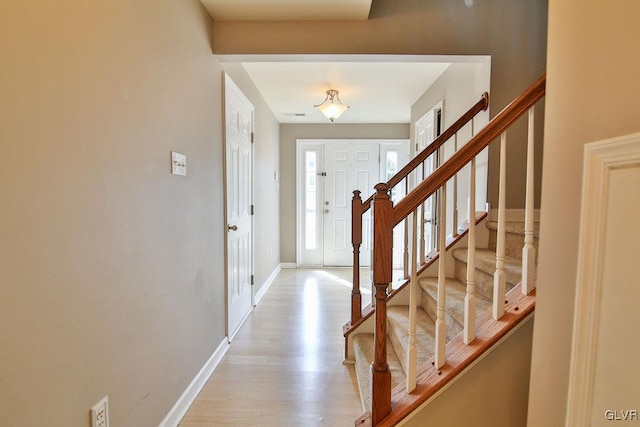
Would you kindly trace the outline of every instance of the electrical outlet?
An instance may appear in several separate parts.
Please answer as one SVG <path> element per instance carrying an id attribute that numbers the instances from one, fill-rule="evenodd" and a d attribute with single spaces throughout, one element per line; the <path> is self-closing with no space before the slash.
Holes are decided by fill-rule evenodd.
<path id="1" fill-rule="evenodd" d="M 95 405 L 91 410 L 91 427 L 109 427 L 108 405 L 108 396 L 105 396 L 102 400 Z"/>

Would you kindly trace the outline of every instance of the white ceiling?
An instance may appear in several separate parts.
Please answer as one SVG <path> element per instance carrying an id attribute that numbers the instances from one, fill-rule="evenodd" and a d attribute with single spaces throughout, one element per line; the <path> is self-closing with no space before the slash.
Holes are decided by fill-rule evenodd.
<path id="1" fill-rule="evenodd" d="M 367 20 L 372 0 L 246 0 L 200 0 L 215 21 L 271 20 Z"/>
<path id="2" fill-rule="evenodd" d="M 383 55 L 328 56 L 318 55 L 251 55 L 245 56 L 223 55 L 218 57 L 221 61 L 240 62 L 246 70 L 280 123 L 328 123 L 327 119 L 313 106 L 325 100 L 327 89 L 337 89 L 343 104 L 350 106 L 336 122 L 341 123 L 410 123 L 410 108 L 447 68 L 452 61 L 459 62 L 461 57 L 401 57 L 391 57 Z M 272 20 L 367 20 L 373 0 L 200 0 L 215 21 Z M 461 62 L 475 61 L 474 57 L 469 56 Z"/>
<path id="3" fill-rule="evenodd" d="M 263 61 L 241 61 L 244 67 L 280 123 L 325 123 L 329 122 L 314 105 L 319 104 L 324 100 L 328 89 L 338 89 L 341 101 L 350 107 L 334 122 L 339 123 L 410 123 L 410 108 L 445 70 L 451 64 L 447 62 L 405 62 L 375 61 L 367 62 L 367 60 L 330 62 L 316 61 L 277 62 Z"/>

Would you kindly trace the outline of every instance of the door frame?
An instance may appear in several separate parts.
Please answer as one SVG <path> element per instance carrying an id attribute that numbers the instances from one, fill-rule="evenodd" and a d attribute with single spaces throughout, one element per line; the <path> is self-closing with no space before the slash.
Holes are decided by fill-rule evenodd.
<path id="1" fill-rule="evenodd" d="M 302 248 L 304 243 L 303 234 L 303 218 L 304 210 L 303 205 L 304 189 L 301 183 L 304 170 L 304 166 L 301 157 L 305 147 L 315 145 L 320 147 L 320 154 L 319 158 L 323 158 L 324 143 L 377 143 L 380 147 L 384 144 L 406 144 L 409 150 L 410 140 L 401 138 L 387 139 L 353 139 L 339 138 L 305 139 L 296 139 L 296 243 L 296 267 L 320 267 L 324 265 L 324 260 L 319 264 L 308 264 L 302 263 Z M 369 189 L 358 189 L 362 192 L 361 196 L 364 200 L 373 194 L 373 188 Z M 323 225 L 324 221 L 320 221 L 318 235 L 323 237 Z M 322 188 L 318 197 L 319 204 L 324 198 L 323 192 L 325 190 Z M 319 250 L 323 252 L 322 246 Z M 369 191 L 369 194 L 364 194 Z"/>
<path id="2" fill-rule="evenodd" d="M 225 330 L 228 341 L 231 341 L 253 309 L 255 305 L 255 287 L 253 278 L 255 277 L 255 218 L 252 211 L 250 224 L 251 228 L 251 237 L 250 241 L 251 247 L 250 253 L 251 279 L 251 307 L 234 331 L 230 331 L 229 292 L 229 276 L 228 229 L 228 220 L 227 161 L 227 135 L 226 126 L 227 97 L 226 95 L 227 85 L 232 88 L 241 99 L 251 107 L 251 117 L 250 122 L 251 126 L 252 140 L 250 151 L 250 161 L 251 165 L 250 170 L 249 190 L 251 206 L 254 207 L 254 179 L 255 175 L 254 156 L 255 111 L 255 107 L 244 93 L 227 73 L 223 71 L 223 104 L 222 119 L 223 129 L 222 136 L 223 142 L 222 146 L 223 150 L 222 162 L 223 172 L 223 225 L 224 247 L 224 272 L 225 294 Z"/>

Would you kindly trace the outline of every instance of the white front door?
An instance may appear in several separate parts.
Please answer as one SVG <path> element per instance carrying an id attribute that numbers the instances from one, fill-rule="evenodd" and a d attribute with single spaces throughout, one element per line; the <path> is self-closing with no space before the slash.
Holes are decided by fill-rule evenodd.
<path id="1" fill-rule="evenodd" d="M 227 315 L 228 319 L 227 334 L 230 339 L 234 336 L 242 322 L 250 312 L 252 305 L 252 274 L 253 252 L 252 227 L 252 154 L 253 106 L 229 77 L 225 74 L 225 144 L 226 190 L 227 248 Z"/>
<path id="2" fill-rule="evenodd" d="M 379 180 L 380 169 L 379 154 L 380 144 L 376 142 L 340 142 L 324 143 L 324 173 L 327 175 L 322 177 L 324 182 L 324 200 L 322 205 L 324 222 L 324 246 L 323 257 L 325 266 L 351 266 L 353 261 L 353 248 L 351 242 L 351 202 L 354 189 L 360 189 L 364 201 L 373 191 L 373 187 Z M 368 212 L 363 219 L 363 243 L 361 247 L 360 258 L 361 267 L 370 265 L 370 250 L 369 237 L 371 233 L 370 215 Z"/>

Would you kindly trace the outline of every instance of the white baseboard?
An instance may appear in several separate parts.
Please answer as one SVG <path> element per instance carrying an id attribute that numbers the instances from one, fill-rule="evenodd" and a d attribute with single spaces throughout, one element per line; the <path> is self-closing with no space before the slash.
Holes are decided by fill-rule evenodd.
<path id="1" fill-rule="evenodd" d="M 297 268 L 297 264 L 295 263 L 280 263 L 280 267 L 283 269 L 293 269 Z"/>
<path id="2" fill-rule="evenodd" d="M 275 268 L 266 280 L 258 292 L 256 293 L 254 306 L 258 305 L 266 293 L 281 270 L 281 266 L 279 263 Z"/>
<path id="3" fill-rule="evenodd" d="M 229 341 L 226 336 L 218 347 L 204 365 L 185 390 L 164 419 L 159 425 L 159 427 L 177 427 L 180 422 L 214 370 L 220 362 L 222 358 L 229 348 Z"/>
<path id="4" fill-rule="evenodd" d="M 508 222 L 524 222 L 525 218 L 525 209 L 506 209 L 506 216 L 505 220 Z M 489 212 L 489 221 L 497 221 L 498 215 L 498 209 L 491 209 Z M 534 222 L 540 222 L 540 209 L 534 209 Z"/>

